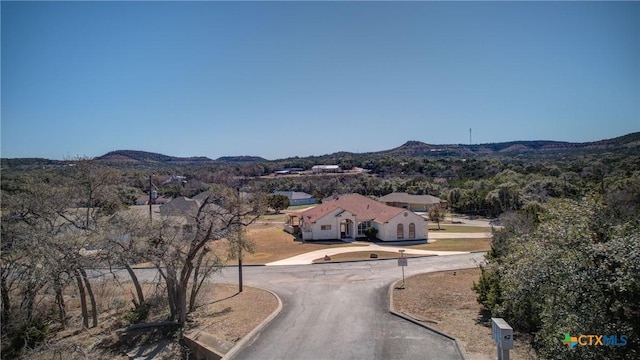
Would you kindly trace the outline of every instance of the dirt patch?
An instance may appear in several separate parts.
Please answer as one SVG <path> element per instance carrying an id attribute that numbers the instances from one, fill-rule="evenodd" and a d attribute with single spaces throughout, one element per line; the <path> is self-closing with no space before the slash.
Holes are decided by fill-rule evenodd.
<path id="1" fill-rule="evenodd" d="M 427 325 L 457 338 L 461 341 L 470 359 L 495 359 L 497 355 L 495 344 L 491 336 L 491 327 L 490 318 L 483 313 L 481 305 L 476 302 L 476 295 L 471 288 L 473 283 L 479 278 L 480 272 L 479 268 L 423 274 L 410 277 L 405 280 L 405 290 L 393 290 L 393 300 L 396 311 L 411 315 L 415 318 L 422 321 Z M 529 338 L 521 334 L 516 334 L 515 349 L 510 351 L 511 359 L 536 359 L 534 352 L 528 344 Z"/>
<path id="2" fill-rule="evenodd" d="M 216 338 L 227 342 L 234 343 L 241 339 L 256 327 L 272 313 L 276 310 L 278 303 L 277 299 L 268 291 L 244 286 L 242 293 L 238 293 L 238 285 L 220 284 L 206 284 L 204 290 L 209 295 L 201 297 L 200 303 L 197 309 L 192 315 L 193 322 L 186 327 L 185 332 L 205 332 Z"/>

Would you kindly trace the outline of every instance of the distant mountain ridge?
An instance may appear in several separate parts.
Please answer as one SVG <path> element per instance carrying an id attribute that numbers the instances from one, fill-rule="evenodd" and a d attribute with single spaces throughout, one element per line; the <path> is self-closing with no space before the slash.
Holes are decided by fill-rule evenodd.
<path id="1" fill-rule="evenodd" d="M 195 157 L 175 157 L 157 153 L 133 150 L 116 150 L 95 158 L 95 160 L 102 161 L 130 161 L 153 162 L 167 163 L 198 162 L 206 162 L 215 161 L 209 158 L 201 156 Z"/>
<path id="2" fill-rule="evenodd" d="M 149 165 L 154 163 L 172 165 L 205 165 L 219 163 L 231 164 L 235 163 L 264 162 L 268 160 L 255 156 L 229 156 L 221 157 L 215 160 L 204 156 L 186 157 L 175 157 L 157 153 L 133 150 L 115 150 L 94 159 L 106 163 L 143 163 Z"/>
<path id="3" fill-rule="evenodd" d="M 324 155 L 306 157 L 317 162 L 329 162 L 347 156 L 394 157 L 467 156 L 479 155 L 498 156 L 542 155 L 564 153 L 576 151 L 640 151 L 640 132 L 635 132 L 618 137 L 591 142 L 577 143 L 558 141 L 539 140 L 533 141 L 516 141 L 493 143 L 464 145 L 464 144 L 435 145 L 413 140 L 409 141 L 398 147 L 392 149 L 366 153 L 352 153 L 342 151 Z M 175 157 L 157 153 L 134 150 L 115 150 L 93 159 L 105 165 L 134 167 L 177 166 L 198 166 L 228 164 L 239 164 L 283 161 L 294 158 L 282 159 L 270 161 L 258 156 L 225 156 L 214 160 L 204 156 L 186 157 Z M 40 158 L 21 158 L 13 159 L 1 158 L 2 168 L 21 167 L 32 167 L 52 165 L 62 165 L 70 161 L 51 160 Z"/>
<path id="4" fill-rule="evenodd" d="M 436 145 L 428 144 L 418 141 L 409 141 L 398 147 L 388 150 L 371 153 L 369 155 L 402 156 L 456 155 L 475 154 L 502 154 L 506 155 L 516 153 L 542 153 L 551 151 L 566 150 L 594 149 L 640 148 L 640 132 L 635 132 L 623 136 L 591 142 L 577 143 L 557 141 L 542 140 L 524 141 L 515 141 L 495 143 L 477 144 L 466 145 L 462 144 Z"/>

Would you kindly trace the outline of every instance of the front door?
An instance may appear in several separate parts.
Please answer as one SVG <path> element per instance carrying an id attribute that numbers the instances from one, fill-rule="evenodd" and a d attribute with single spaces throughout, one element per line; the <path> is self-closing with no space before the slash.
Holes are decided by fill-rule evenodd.
<path id="1" fill-rule="evenodd" d="M 347 221 L 341 222 L 340 227 L 341 238 L 351 238 L 351 221 L 349 220 L 345 220 Z"/>

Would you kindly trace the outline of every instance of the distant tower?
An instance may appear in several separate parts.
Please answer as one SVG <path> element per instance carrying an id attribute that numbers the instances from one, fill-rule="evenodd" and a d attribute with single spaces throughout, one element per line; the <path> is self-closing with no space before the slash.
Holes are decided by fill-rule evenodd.
<path id="1" fill-rule="evenodd" d="M 472 145 L 472 130 L 470 127 L 469 132 L 469 145 Z"/>

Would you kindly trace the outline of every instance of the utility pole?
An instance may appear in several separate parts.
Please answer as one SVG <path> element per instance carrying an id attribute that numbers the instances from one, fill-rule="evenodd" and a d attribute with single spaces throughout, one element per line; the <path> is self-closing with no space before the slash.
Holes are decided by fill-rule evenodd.
<path id="1" fill-rule="evenodd" d="M 469 131 L 469 144 L 471 147 L 472 143 L 472 128 L 470 128 Z"/>
<path id="2" fill-rule="evenodd" d="M 239 281 L 239 287 L 238 291 L 240 294 L 243 290 L 242 265 L 242 245 L 243 247 L 242 240 L 243 242 L 242 235 L 242 231 L 240 223 L 237 227 L 238 255 L 238 259 Z M 237 211 L 238 217 L 241 212 L 241 204 L 240 189 L 239 185 L 236 189 L 237 203 Z"/>
<path id="3" fill-rule="evenodd" d="M 149 218 L 151 222 L 152 220 L 152 206 L 153 202 L 152 193 L 153 188 L 152 181 L 152 175 L 154 174 L 150 174 L 149 177 L 149 202 L 148 200 L 149 206 Z"/>

